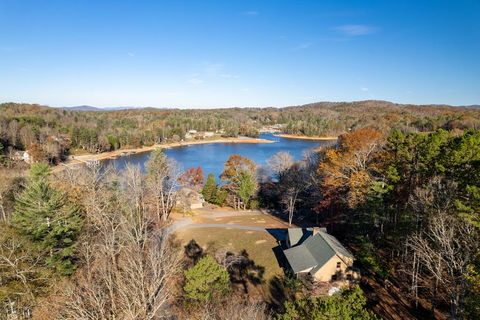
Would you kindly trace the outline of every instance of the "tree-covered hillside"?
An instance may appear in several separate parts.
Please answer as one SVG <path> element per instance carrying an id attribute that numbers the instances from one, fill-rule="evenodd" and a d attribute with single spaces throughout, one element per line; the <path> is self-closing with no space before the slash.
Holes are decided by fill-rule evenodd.
<path id="1" fill-rule="evenodd" d="M 478 128 L 480 124 L 480 110 L 459 107 L 402 105 L 381 101 L 360 101 L 362 102 L 338 103 L 324 102 L 301 106 L 282 108 L 243 108 L 190 110 L 149 108 L 108 111 L 80 111 L 53 108 L 37 105 L 9 103 L 0 104 L 0 141 L 4 154 L 16 150 L 29 150 L 35 157 L 54 163 L 61 161 L 66 155 L 74 150 L 83 150 L 95 153 L 130 147 L 134 148 L 183 138 L 188 130 L 215 131 L 225 136 L 258 136 L 258 130 L 267 125 L 281 124 L 285 133 L 312 136 L 334 136 L 362 127 L 371 127 L 384 131 L 399 129 L 406 132 L 419 131 L 433 131 L 439 128 L 452 129 Z"/>

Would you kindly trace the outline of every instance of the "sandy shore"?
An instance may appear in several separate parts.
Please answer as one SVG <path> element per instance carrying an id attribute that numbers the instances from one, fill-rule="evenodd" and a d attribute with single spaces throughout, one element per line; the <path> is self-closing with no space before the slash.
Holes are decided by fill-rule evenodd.
<path id="1" fill-rule="evenodd" d="M 324 141 L 337 140 L 338 138 L 339 137 L 331 136 L 326 136 L 322 137 L 314 136 L 307 136 L 291 134 L 276 134 L 275 136 L 281 137 L 283 138 L 294 139 L 311 140 Z"/>
<path id="2" fill-rule="evenodd" d="M 80 164 L 92 161 L 100 161 L 110 159 L 114 159 L 123 156 L 133 154 L 148 152 L 152 151 L 158 148 L 161 149 L 166 149 L 185 146 L 202 144 L 219 143 L 249 143 L 253 144 L 262 143 L 271 143 L 275 141 L 265 139 L 253 138 L 245 138 L 217 138 L 210 140 L 197 140 L 178 142 L 174 142 L 132 149 L 124 149 L 96 154 L 85 154 L 72 156 L 65 162 L 56 166 L 57 171 L 63 167 Z"/>

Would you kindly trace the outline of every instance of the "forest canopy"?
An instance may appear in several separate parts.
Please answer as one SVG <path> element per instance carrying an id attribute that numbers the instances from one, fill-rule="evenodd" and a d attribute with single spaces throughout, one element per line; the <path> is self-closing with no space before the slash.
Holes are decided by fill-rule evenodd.
<path id="1" fill-rule="evenodd" d="M 158 109 L 150 108 L 106 111 L 83 111 L 55 108 L 31 104 L 6 103 L 0 104 L 0 153 L 6 154 L 15 150 L 28 150 L 33 157 L 53 163 L 59 163 L 69 154 L 79 151 L 94 153 L 159 144 L 167 141 L 183 139 L 189 130 L 212 131 L 227 137 L 246 136 L 255 137 L 264 126 L 280 125 L 284 133 L 311 136 L 336 136 L 358 128 L 371 127 L 384 132 L 393 129 L 398 129 L 404 132 L 430 132 L 441 128 L 449 130 L 474 129 L 480 127 L 480 109 L 434 105 L 403 105 L 382 101 L 361 101 L 359 102 L 324 102 L 284 108 L 240 108 L 195 110 L 189 109 Z"/>

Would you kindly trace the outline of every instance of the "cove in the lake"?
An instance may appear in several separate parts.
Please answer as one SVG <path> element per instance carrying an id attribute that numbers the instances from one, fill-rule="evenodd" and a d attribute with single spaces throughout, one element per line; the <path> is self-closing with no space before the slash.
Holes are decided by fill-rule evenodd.
<path id="1" fill-rule="evenodd" d="M 331 141 L 322 141 L 282 138 L 267 133 L 260 135 L 260 138 L 266 139 L 274 141 L 274 143 L 243 144 L 223 143 L 202 144 L 177 147 L 165 150 L 166 155 L 170 158 L 178 162 L 183 170 L 193 167 L 200 166 L 205 174 L 212 173 L 218 178 L 223 170 L 225 161 L 233 154 L 238 154 L 254 161 L 257 165 L 261 166 L 266 164 L 266 160 L 276 153 L 282 151 L 288 152 L 293 156 L 295 160 L 301 160 L 305 151 L 316 148 L 319 146 L 334 143 Z M 150 153 L 148 152 L 125 156 L 104 161 L 106 165 L 112 164 L 116 168 L 121 170 L 129 163 L 140 166 L 143 170 Z"/>

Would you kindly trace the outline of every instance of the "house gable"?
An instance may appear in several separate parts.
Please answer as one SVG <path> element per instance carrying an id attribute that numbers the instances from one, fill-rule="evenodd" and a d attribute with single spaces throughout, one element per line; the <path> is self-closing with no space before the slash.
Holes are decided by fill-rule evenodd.
<path id="1" fill-rule="evenodd" d="M 315 279 L 315 280 L 325 282 L 332 280 L 332 277 L 336 275 L 338 272 L 342 273 L 346 273 L 347 269 L 348 269 L 349 265 L 344 262 L 337 254 L 328 260 L 324 265 L 318 267 L 311 270 L 310 273 Z"/>
<path id="2" fill-rule="evenodd" d="M 314 276 L 318 281 L 328 281 L 337 271 L 337 264 L 340 263 L 340 269 L 343 273 L 353 263 L 354 257 L 336 238 L 321 230 L 315 233 L 311 232 L 307 237 L 304 237 L 308 229 L 294 228 L 288 232 L 289 242 L 291 241 L 292 247 L 283 251 L 294 273 L 304 273 L 308 272 Z"/>
<path id="3" fill-rule="evenodd" d="M 285 250 L 284 253 L 294 273 L 308 272 L 307 269 L 310 270 L 318 265 L 317 261 L 312 255 L 310 251 L 304 246 L 301 245 Z"/>

